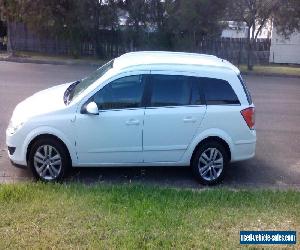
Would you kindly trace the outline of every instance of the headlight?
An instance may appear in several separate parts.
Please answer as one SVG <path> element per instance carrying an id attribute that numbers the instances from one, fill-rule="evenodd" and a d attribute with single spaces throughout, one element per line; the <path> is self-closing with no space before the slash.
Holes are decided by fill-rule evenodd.
<path id="1" fill-rule="evenodd" d="M 17 130 L 21 128 L 24 123 L 25 122 L 14 122 L 11 120 L 9 124 L 8 129 L 7 129 L 10 134 L 14 134 Z"/>

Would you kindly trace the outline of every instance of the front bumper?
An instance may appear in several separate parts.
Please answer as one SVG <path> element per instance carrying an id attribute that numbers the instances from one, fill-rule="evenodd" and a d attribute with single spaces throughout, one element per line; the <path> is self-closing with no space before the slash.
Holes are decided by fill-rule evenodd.
<path id="1" fill-rule="evenodd" d="M 12 147 L 8 146 L 8 151 L 9 155 L 13 155 L 15 153 L 16 147 Z"/>
<path id="2" fill-rule="evenodd" d="M 19 165 L 25 166 L 27 165 L 26 156 L 26 152 L 25 152 L 23 144 L 24 144 L 24 138 L 21 133 L 10 134 L 7 130 L 6 132 L 6 144 L 8 148 L 7 152 L 10 159 L 14 164 Z"/>

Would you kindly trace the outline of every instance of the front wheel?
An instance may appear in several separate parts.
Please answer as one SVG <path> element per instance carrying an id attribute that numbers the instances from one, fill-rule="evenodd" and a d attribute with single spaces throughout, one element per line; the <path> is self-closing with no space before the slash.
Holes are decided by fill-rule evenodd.
<path id="1" fill-rule="evenodd" d="M 35 178 L 44 181 L 49 182 L 61 180 L 65 175 L 70 166 L 70 162 L 66 148 L 60 142 L 53 138 L 42 138 L 34 143 L 30 151 L 29 158 L 29 165 L 32 171 Z"/>
<path id="2" fill-rule="evenodd" d="M 195 175 L 199 182 L 206 185 L 211 185 L 219 183 L 224 178 L 224 174 L 226 169 L 229 162 L 229 157 L 227 152 L 224 146 L 220 143 L 216 141 L 208 141 L 201 145 L 197 150 L 192 161 L 192 168 Z"/>

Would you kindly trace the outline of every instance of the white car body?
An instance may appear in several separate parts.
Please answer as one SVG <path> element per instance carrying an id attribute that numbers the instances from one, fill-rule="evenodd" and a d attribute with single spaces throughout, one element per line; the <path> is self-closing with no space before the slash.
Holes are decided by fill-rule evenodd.
<path id="1" fill-rule="evenodd" d="M 59 85 L 37 93 L 18 104 L 13 113 L 10 125 L 6 133 L 6 142 L 9 147 L 14 147 L 16 151 L 8 156 L 15 163 L 21 165 L 27 165 L 28 149 L 29 145 L 39 135 L 52 135 L 60 139 L 68 149 L 73 167 L 111 166 L 189 166 L 196 146 L 208 137 L 217 137 L 226 142 L 230 151 L 230 162 L 249 159 L 255 155 L 256 131 L 249 128 L 240 112 L 244 109 L 255 106 L 248 102 L 246 93 L 238 77 L 240 73 L 238 69 L 228 62 L 213 56 L 183 53 L 159 52 L 137 52 L 126 54 L 114 60 L 113 68 L 92 84 L 72 101 L 69 105 L 65 105 L 63 98 L 64 93 L 69 84 Z M 153 108 L 149 107 L 115 110 L 106 110 L 95 116 L 81 113 L 81 108 L 92 95 L 114 80 L 122 77 L 141 74 L 150 75 L 156 74 L 169 75 L 179 75 L 222 79 L 229 83 L 240 101 L 240 105 L 197 105 Z"/>

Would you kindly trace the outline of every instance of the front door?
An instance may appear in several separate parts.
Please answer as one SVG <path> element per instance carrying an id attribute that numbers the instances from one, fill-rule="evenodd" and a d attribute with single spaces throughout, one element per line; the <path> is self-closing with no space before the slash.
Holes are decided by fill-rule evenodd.
<path id="1" fill-rule="evenodd" d="M 107 84 L 94 95 L 89 101 L 93 101 L 97 104 L 99 111 L 99 115 L 91 115 L 78 113 L 76 119 L 76 143 L 78 159 L 80 165 L 95 166 L 114 164 L 135 163 L 139 163 L 143 161 L 142 154 L 142 134 L 144 113 L 145 109 L 141 106 L 144 88 L 144 84 L 143 75 L 132 75 L 117 79 Z"/>

